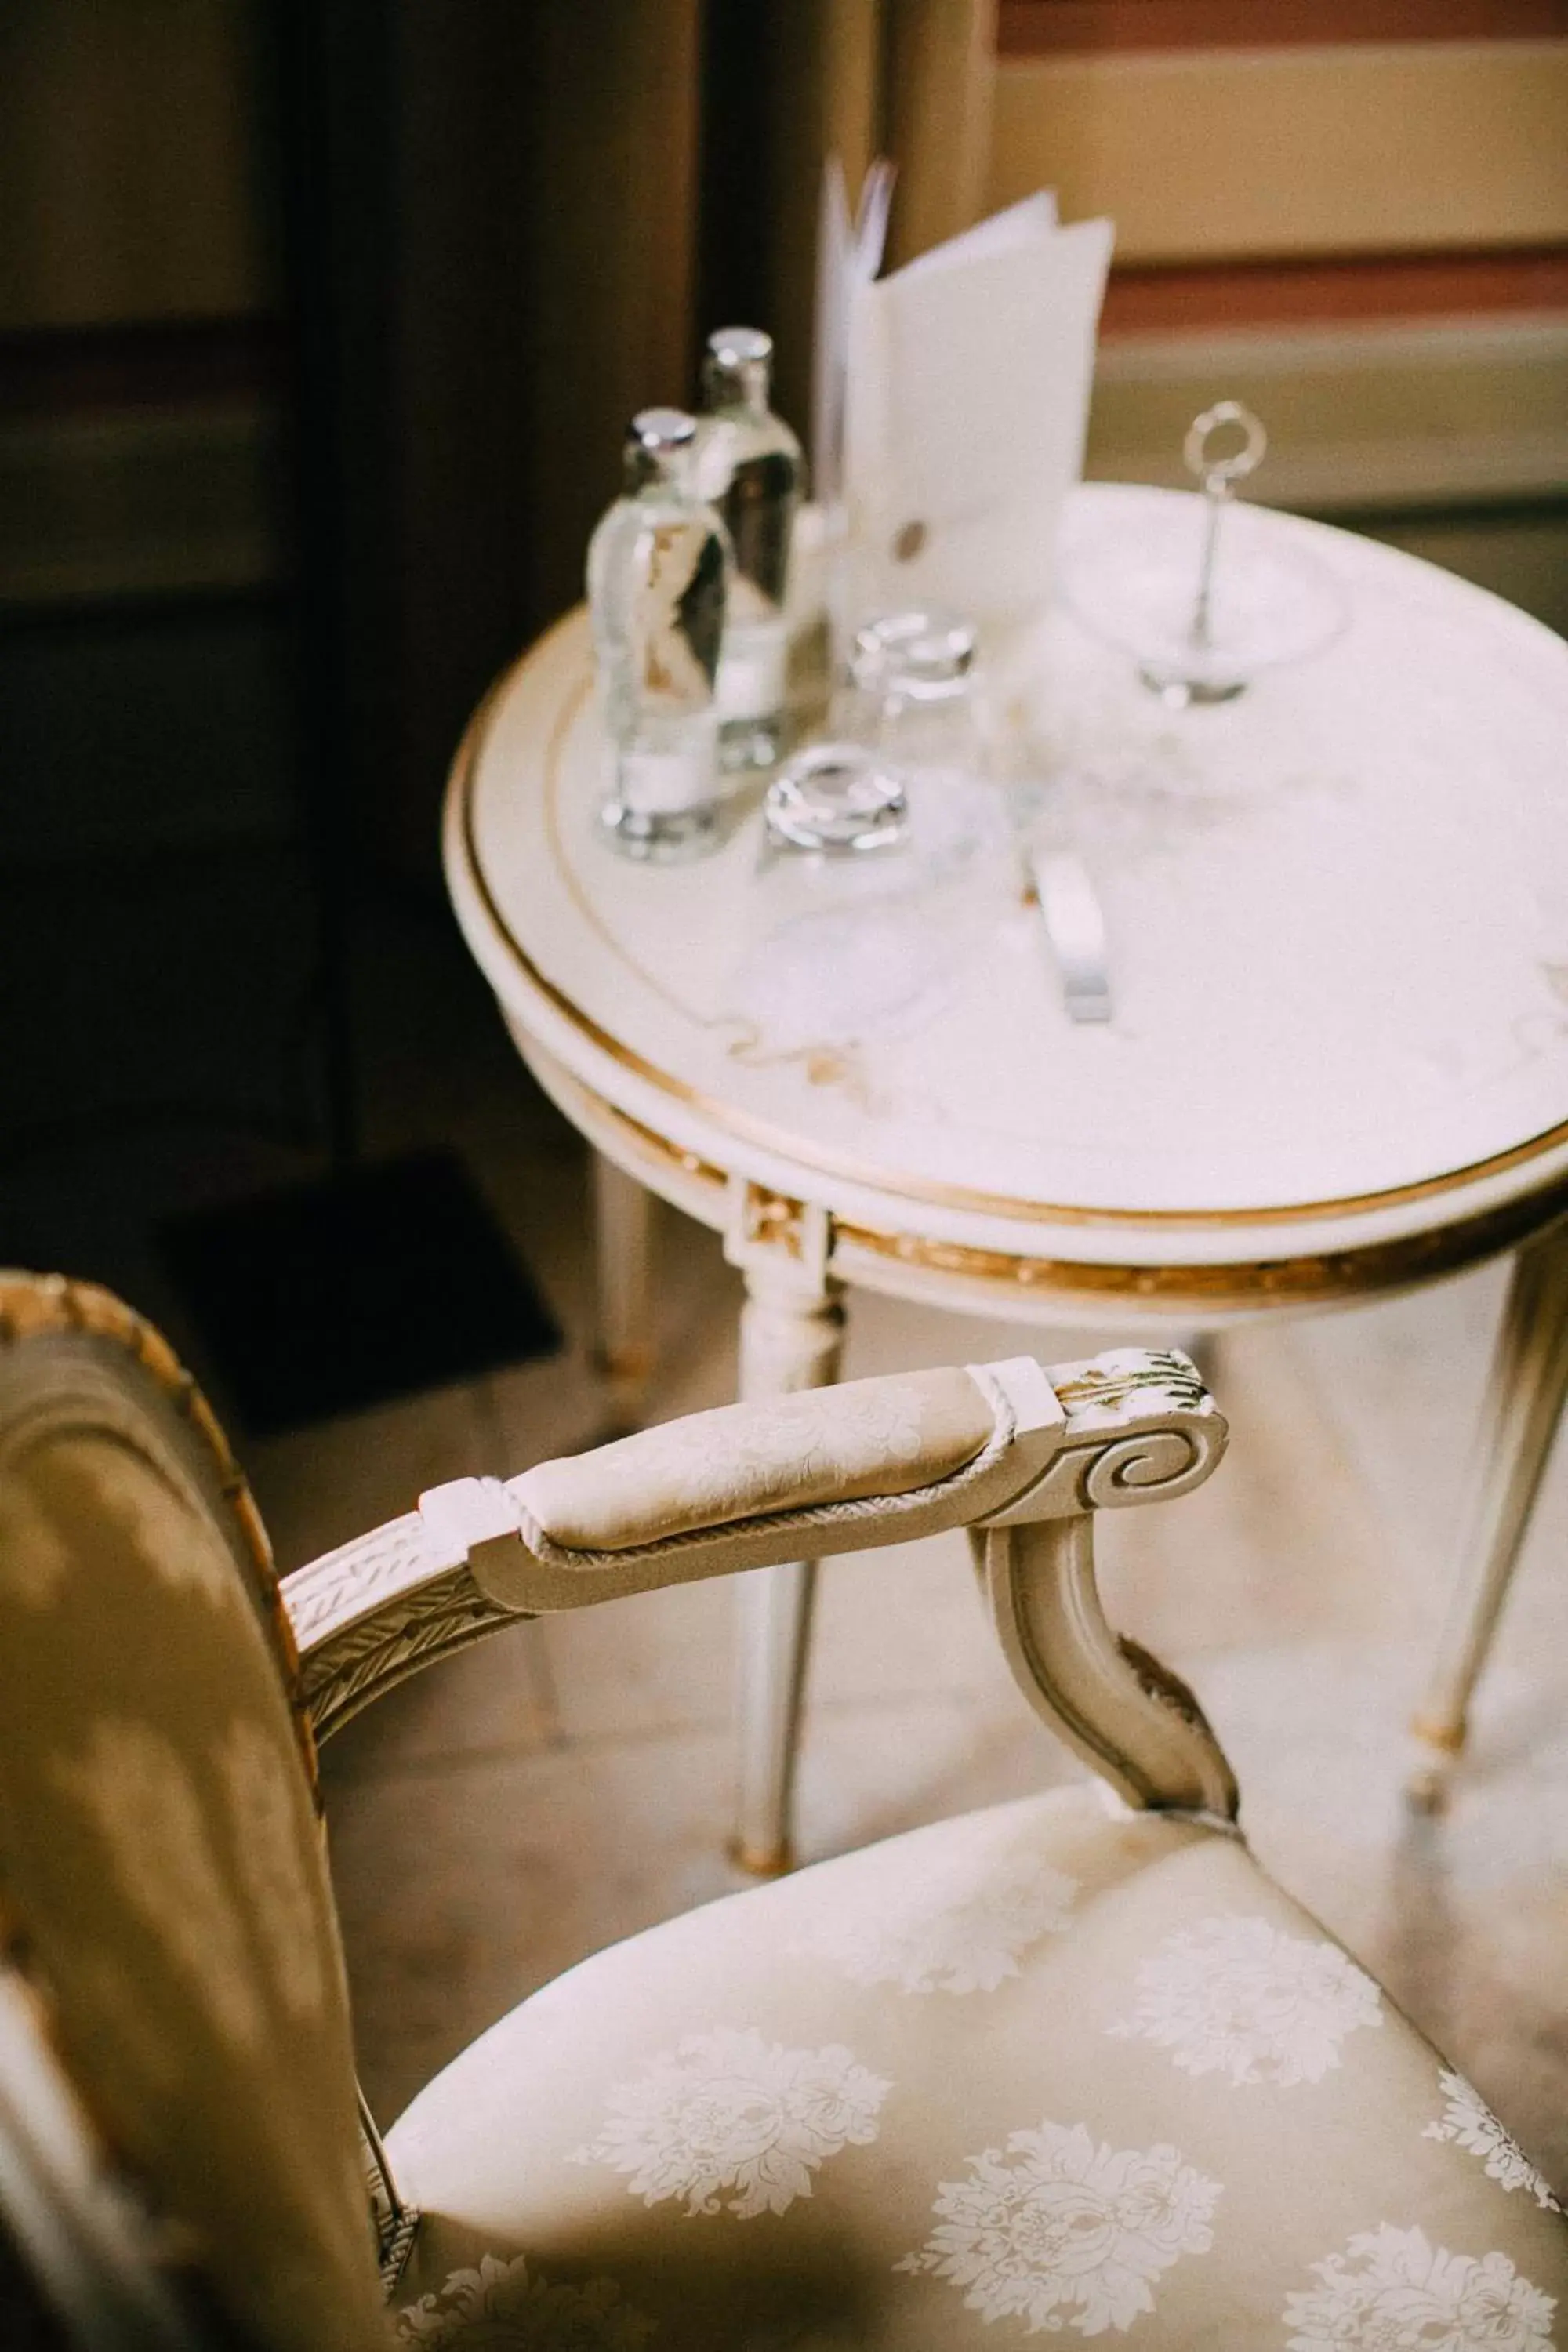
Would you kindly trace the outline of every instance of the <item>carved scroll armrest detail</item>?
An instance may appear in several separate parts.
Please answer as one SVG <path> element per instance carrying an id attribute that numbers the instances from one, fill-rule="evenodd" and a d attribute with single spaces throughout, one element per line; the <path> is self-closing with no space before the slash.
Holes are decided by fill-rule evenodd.
<path id="1" fill-rule="evenodd" d="M 1049 1378 L 1066 1417 L 1058 1443 L 1036 1481 L 986 1522 L 993 1526 L 1014 1525 L 1175 1497 L 1200 1485 L 1217 1465 L 1226 1448 L 1228 1428 L 1191 1360 L 1177 1350 L 1115 1349 L 1081 1362 L 1053 1368 Z"/>
<path id="2" fill-rule="evenodd" d="M 797 1558 L 862 1549 L 968 1525 L 1006 1529 L 1184 1492 L 1205 1476 L 1224 1447 L 1225 1425 L 1186 1358 L 1121 1349 L 1047 1375 L 1028 1357 L 967 1370 L 989 1411 L 992 1433 L 972 1458 L 919 1486 L 758 1513 L 616 1549 L 591 1550 L 556 1541 L 531 1516 L 529 1474 L 513 1482 L 463 1478 L 423 1495 L 419 1508 L 330 1553 L 284 1580 L 282 1593 L 300 1654 L 303 1688 L 318 1738 L 325 1737 L 396 1681 L 513 1619 Z"/>
<path id="3" fill-rule="evenodd" d="M 1194 1815 L 1215 1825 L 1233 1825 L 1239 1807 L 1234 1774 L 1195 1697 L 1180 1678 L 1135 1643 L 1118 1636 L 1104 1618 L 1094 1573 L 1093 1513 L 1185 1494 L 1206 1477 L 1224 1454 L 1227 1428 L 1190 1360 L 1175 1351 L 1116 1350 L 1080 1365 L 1057 1368 L 1051 1378 L 1068 1417 L 1060 1445 L 1029 1489 L 974 1532 L 973 1542 L 994 1622 L 1015 1678 L 1036 1713 L 1131 1806 Z"/>

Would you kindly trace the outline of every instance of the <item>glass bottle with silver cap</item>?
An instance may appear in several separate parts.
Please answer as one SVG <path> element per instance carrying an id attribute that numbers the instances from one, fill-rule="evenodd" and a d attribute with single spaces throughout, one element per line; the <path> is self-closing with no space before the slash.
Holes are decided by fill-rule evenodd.
<path id="1" fill-rule="evenodd" d="M 734 553 L 734 568 L 718 685 L 721 763 L 729 771 L 764 769 L 775 764 L 784 741 L 788 632 L 785 610 L 792 532 L 802 485 L 803 459 L 797 437 L 769 406 L 773 340 L 759 329 L 731 326 L 710 335 L 703 369 L 708 414 L 703 421 L 699 480 L 729 530 Z"/>
<path id="2" fill-rule="evenodd" d="M 682 410 L 649 407 L 632 418 L 626 443 L 624 493 L 603 517 L 589 545 L 587 579 L 601 711 L 612 747 L 613 774 L 602 817 L 617 847 L 635 857 L 670 860 L 701 855 L 719 845 L 723 798 L 718 767 L 719 713 L 716 694 L 731 558 L 724 526 L 700 496 L 694 479 L 697 422 Z"/>

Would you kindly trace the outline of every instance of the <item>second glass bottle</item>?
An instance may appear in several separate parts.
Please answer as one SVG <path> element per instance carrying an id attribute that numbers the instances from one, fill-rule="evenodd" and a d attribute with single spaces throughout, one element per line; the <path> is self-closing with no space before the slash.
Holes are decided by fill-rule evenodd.
<path id="1" fill-rule="evenodd" d="M 730 772 L 769 768 L 777 761 L 785 742 L 788 654 L 787 595 L 791 538 L 802 486 L 803 455 L 794 432 L 770 407 L 773 340 L 758 328 L 734 327 L 716 331 L 708 341 L 703 379 L 708 413 L 702 423 L 699 486 L 724 520 L 732 545 L 734 564 L 718 684 L 721 765 Z"/>

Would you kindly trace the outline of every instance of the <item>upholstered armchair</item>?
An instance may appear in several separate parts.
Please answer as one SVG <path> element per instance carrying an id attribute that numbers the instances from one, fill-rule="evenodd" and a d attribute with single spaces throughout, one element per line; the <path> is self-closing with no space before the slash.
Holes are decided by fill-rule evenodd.
<path id="1" fill-rule="evenodd" d="M 16 1277 L 0 1283 L 0 2230 L 38 2300 L 34 2320 L 86 2347 L 363 2352 L 390 2344 L 539 2352 L 797 2346 L 949 2352 L 1071 2331 L 1152 2347 L 1544 2348 L 1568 2282 L 1568 2234 L 1548 2187 L 1472 2092 L 1247 1852 L 1226 1758 L 1184 1685 L 1107 1628 L 1093 1580 L 1095 1514 L 1184 1494 L 1219 1461 L 1226 1425 L 1184 1357 L 1122 1351 L 1047 1372 L 1030 1359 L 868 1381 L 697 1416 L 504 1481 L 464 1480 L 278 1584 L 247 1490 L 210 1414 L 156 1334 L 100 1290 Z M 437 2076 L 381 2140 L 355 2100 L 347 2007 L 315 1790 L 315 1744 L 400 1679 L 518 1617 L 798 1557 L 856 1549 L 967 1528 L 984 1601 L 1026 1700 L 1090 1769 L 1084 1784 L 926 1828 L 717 1903 L 597 1955 L 519 2006 Z"/>

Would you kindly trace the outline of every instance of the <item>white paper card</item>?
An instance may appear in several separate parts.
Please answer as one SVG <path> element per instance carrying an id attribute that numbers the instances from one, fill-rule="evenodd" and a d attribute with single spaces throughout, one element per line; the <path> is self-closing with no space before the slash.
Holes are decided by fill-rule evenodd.
<path id="1" fill-rule="evenodd" d="M 842 165 L 837 156 L 829 156 L 825 165 L 819 206 L 816 294 L 811 474 L 814 495 L 820 503 L 836 508 L 842 497 L 845 397 L 850 312 L 856 287 L 872 282 L 881 268 L 895 171 L 886 158 L 877 158 L 868 165 L 855 216 L 850 218 Z"/>
<path id="2" fill-rule="evenodd" d="M 1081 470 L 1098 320 L 1114 232 L 1106 219 L 1059 227 L 1035 199 L 878 283 L 855 289 L 850 301 L 845 452 L 856 604 L 861 612 L 930 604 L 984 621 L 1011 622 L 1041 606 L 1050 592 L 1055 540 L 1062 502 Z"/>
<path id="3" fill-rule="evenodd" d="M 1055 191 L 1038 191 L 906 264 L 900 275 L 910 278 L 994 251 L 1009 250 L 1057 227 L 1058 209 Z"/>

